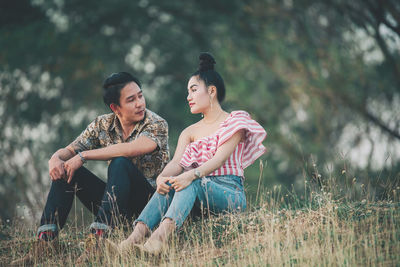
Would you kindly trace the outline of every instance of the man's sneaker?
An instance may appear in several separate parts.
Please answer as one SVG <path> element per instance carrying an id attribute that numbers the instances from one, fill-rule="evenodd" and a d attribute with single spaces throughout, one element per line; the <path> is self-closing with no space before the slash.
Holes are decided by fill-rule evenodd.
<path id="1" fill-rule="evenodd" d="M 59 247 L 58 238 L 52 238 L 52 240 L 48 241 L 45 240 L 47 239 L 39 239 L 33 242 L 28 253 L 23 257 L 15 260 L 10 263 L 10 265 L 18 266 L 23 265 L 33 265 L 41 262 L 55 254 L 59 251 Z M 49 237 L 47 234 L 47 238 Z"/>
<path id="2" fill-rule="evenodd" d="M 106 232 L 107 234 L 106 230 L 100 229 L 91 229 L 91 233 L 99 238 L 102 238 L 106 237 Z"/>
<path id="3" fill-rule="evenodd" d="M 47 241 L 51 241 L 55 239 L 57 235 L 52 231 L 42 231 L 44 232 L 40 232 L 38 236 L 38 239 L 41 240 Z"/>

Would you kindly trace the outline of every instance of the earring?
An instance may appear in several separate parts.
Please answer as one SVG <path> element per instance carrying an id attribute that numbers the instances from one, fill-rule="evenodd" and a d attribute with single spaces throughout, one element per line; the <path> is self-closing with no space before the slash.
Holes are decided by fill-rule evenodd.
<path id="1" fill-rule="evenodd" d="M 204 118 L 204 114 L 202 113 L 201 112 L 201 117 Z"/>
<path id="2" fill-rule="evenodd" d="M 213 107 L 212 98 L 210 94 L 210 108 L 212 111 Z"/>

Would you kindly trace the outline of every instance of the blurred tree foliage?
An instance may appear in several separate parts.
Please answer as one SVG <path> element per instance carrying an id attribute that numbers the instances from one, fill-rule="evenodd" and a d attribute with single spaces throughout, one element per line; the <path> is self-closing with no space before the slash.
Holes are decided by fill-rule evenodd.
<path id="1" fill-rule="evenodd" d="M 337 176 L 348 161 L 353 148 L 368 147 L 367 151 L 357 150 L 355 158 L 367 157 L 365 162 L 353 165 L 353 171 L 363 170 L 366 177 L 373 179 L 379 174 L 394 179 L 400 175 L 399 155 L 395 150 L 399 148 L 400 98 L 399 94 L 400 76 L 400 3 L 394 0 L 366 1 L 321 0 L 279 1 L 274 0 L 218 1 L 130 1 L 126 0 L 106 1 L 21 0 L 0 2 L 0 146 L 2 157 L 0 164 L 0 216 L 7 219 L 18 213 L 17 204 L 25 205 L 35 215 L 40 210 L 48 188 L 47 161 L 55 150 L 70 143 L 97 114 L 108 112 L 101 99 L 101 83 L 110 73 L 125 70 L 136 74 L 144 83 L 144 90 L 149 107 L 168 120 L 170 128 L 170 144 L 173 152 L 180 131 L 199 118 L 190 114 L 185 101 L 187 79 L 196 68 L 198 52 L 210 50 L 216 57 L 218 70 L 225 79 L 228 90 L 225 106 L 228 110 L 245 109 L 267 129 L 269 136 L 265 143 L 270 152 L 262 158 L 269 163 L 263 174 L 264 186 L 279 183 L 286 185 L 301 183 L 302 179 L 312 177 L 318 166 L 325 175 L 334 172 Z M 246 172 L 251 192 L 257 184 L 260 167 L 256 164 Z M 377 155 L 386 160 L 379 165 Z"/>

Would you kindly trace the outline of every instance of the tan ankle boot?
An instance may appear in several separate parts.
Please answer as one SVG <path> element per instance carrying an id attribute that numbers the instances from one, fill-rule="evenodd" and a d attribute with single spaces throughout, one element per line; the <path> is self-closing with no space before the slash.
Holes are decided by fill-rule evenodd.
<path id="1" fill-rule="evenodd" d="M 155 255 L 159 255 L 165 248 L 165 244 L 166 244 L 169 236 L 174 232 L 176 228 L 176 224 L 175 223 L 172 219 L 166 218 L 154 232 L 141 248 L 144 252 Z"/>
<path id="2" fill-rule="evenodd" d="M 139 248 L 142 250 L 146 253 L 153 255 L 159 255 L 165 250 L 165 246 L 166 242 L 163 242 L 159 240 L 155 239 L 149 239 L 149 240 L 145 242 L 145 244 L 141 247 Z"/>
<path id="3" fill-rule="evenodd" d="M 119 249 L 121 254 L 122 253 L 127 252 L 133 249 L 135 244 L 139 244 L 143 243 L 146 237 L 150 235 L 150 230 L 147 225 L 141 222 L 138 222 L 135 227 L 133 232 L 132 233 L 127 239 L 123 241 L 118 245 L 118 249 Z"/>

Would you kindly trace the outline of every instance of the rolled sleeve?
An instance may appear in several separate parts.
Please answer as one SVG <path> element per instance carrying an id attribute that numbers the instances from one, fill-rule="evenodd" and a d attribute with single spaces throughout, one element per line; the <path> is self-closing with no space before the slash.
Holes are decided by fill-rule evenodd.
<path id="1" fill-rule="evenodd" d="M 99 136 L 100 128 L 99 130 L 98 118 L 91 123 L 86 128 L 70 145 L 74 150 L 76 153 L 82 151 L 95 149 L 99 147 Z"/>
<path id="2" fill-rule="evenodd" d="M 145 136 L 149 138 L 154 141 L 157 145 L 158 149 L 163 149 L 168 138 L 168 125 L 166 121 L 157 121 L 147 125 L 139 135 L 139 137 L 141 136 Z"/>

